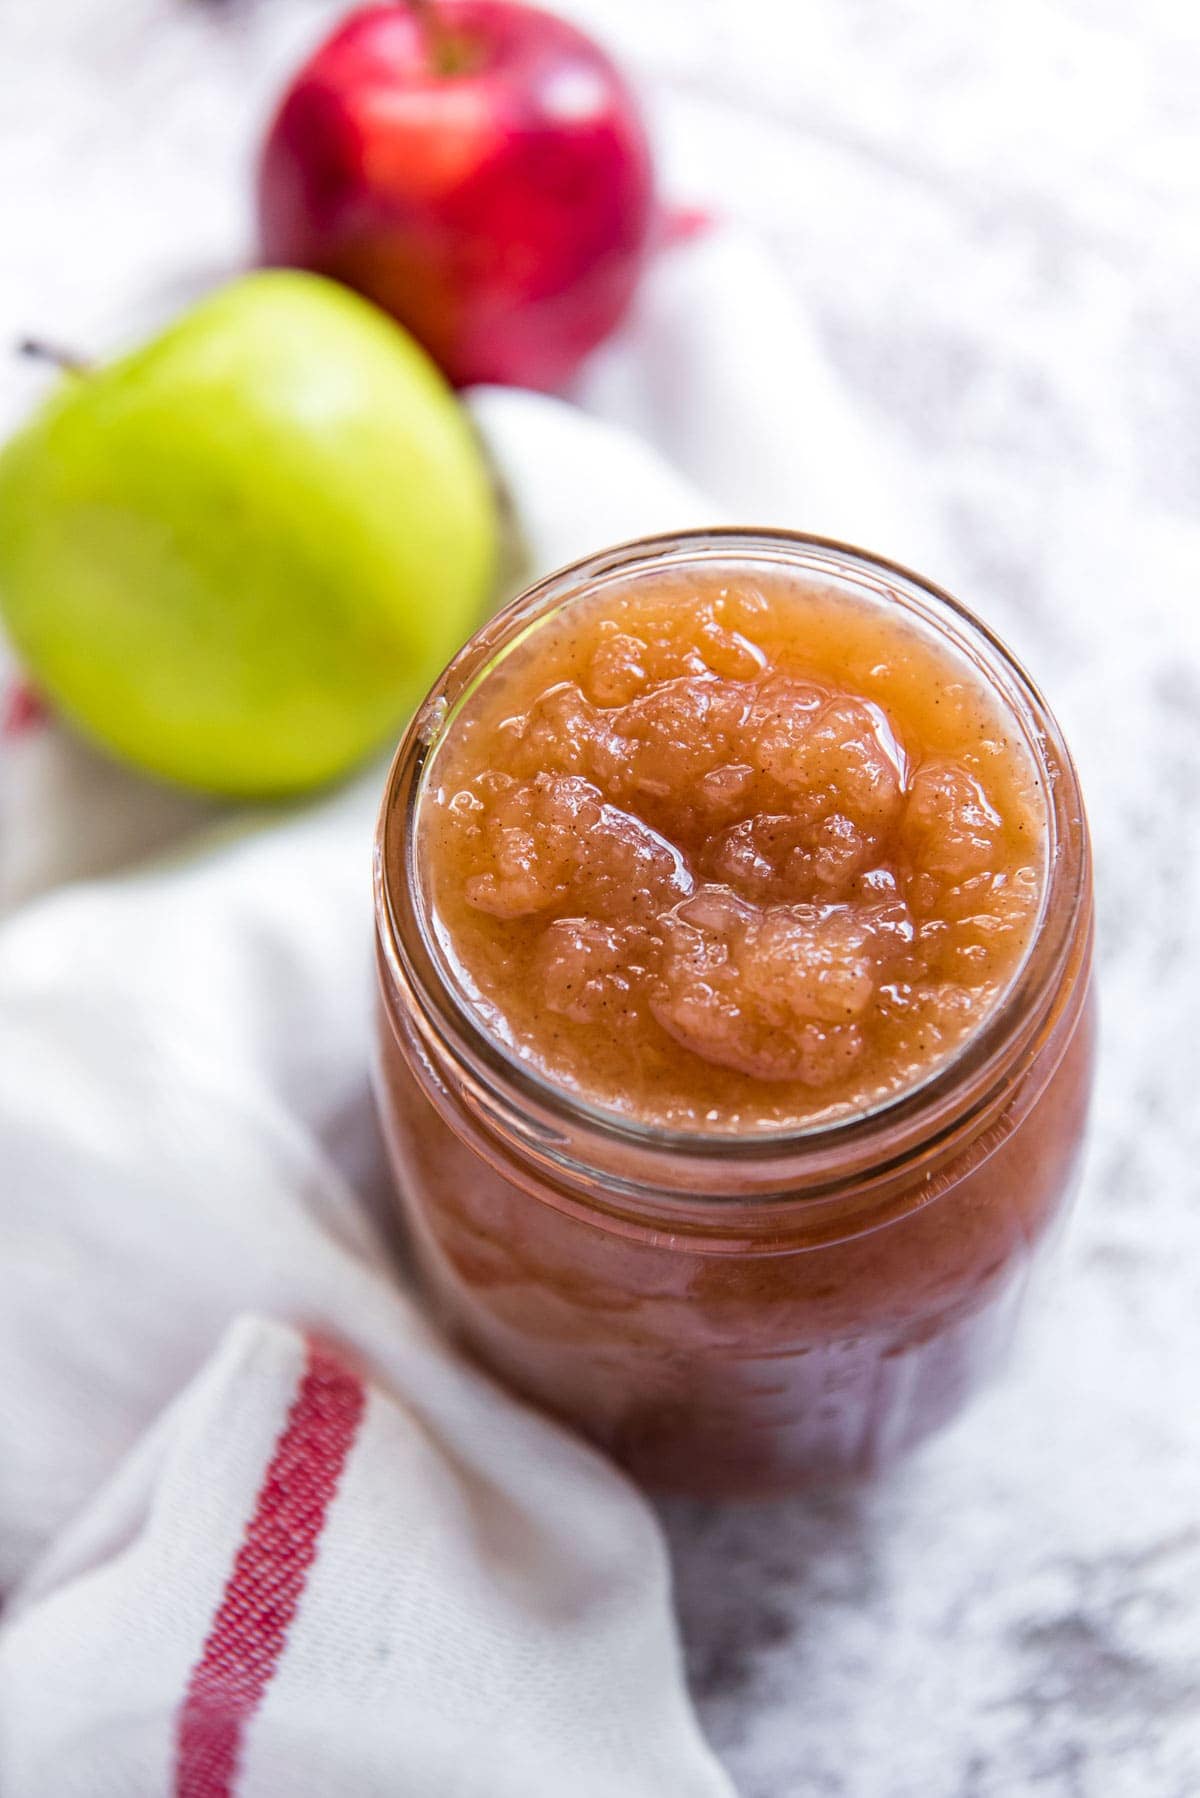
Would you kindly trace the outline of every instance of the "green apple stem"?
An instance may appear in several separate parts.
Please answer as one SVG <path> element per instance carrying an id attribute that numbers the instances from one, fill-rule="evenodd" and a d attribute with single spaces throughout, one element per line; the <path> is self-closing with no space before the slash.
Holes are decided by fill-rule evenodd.
<path id="1" fill-rule="evenodd" d="M 90 372 L 93 366 L 90 360 L 60 346 L 38 338 L 27 338 L 20 341 L 17 347 L 19 354 L 27 358 L 48 362 L 56 366 L 64 373 L 76 376 L 81 376 Z"/>

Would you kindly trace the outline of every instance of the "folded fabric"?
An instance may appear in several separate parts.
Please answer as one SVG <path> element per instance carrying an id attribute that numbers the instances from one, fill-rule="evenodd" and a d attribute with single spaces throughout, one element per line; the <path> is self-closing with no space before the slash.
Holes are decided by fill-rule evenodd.
<path id="1" fill-rule="evenodd" d="M 394 1357 L 396 1387 L 367 1377 L 358 1358 L 294 1328 L 249 1317 L 231 1326 L 208 1362 L 47 1560 L 3 1638 L 4 1792 L 104 1798 L 120 1793 L 241 1794 L 491 1794 L 504 1798 L 554 1793 L 606 1798 L 614 1792 L 709 1797 L 729 1789 L 700 1742 L 679 1679 L 662 1544 L 646 1505 L 597 1457 L 459 1368 L 445 1350 L 393 1314 L 385 1328 L 407 1347 Z"/>

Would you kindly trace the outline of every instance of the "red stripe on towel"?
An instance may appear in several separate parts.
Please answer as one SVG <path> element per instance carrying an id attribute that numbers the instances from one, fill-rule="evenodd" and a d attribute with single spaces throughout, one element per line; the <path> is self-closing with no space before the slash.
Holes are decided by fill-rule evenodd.
<path id="1" fill-rule="evenodd" d="M 204 1648 L 191 1674 L 178 1719 L 174 1792 L 177 1798 L 231 1798 L 245 1733 L 278 1664 L 317 1549 L 327 1510 L 335 1494 L 365 1406 L 363 1383 L 329 1349 L 310 1341 L 305 1370 L 274 1452 Z"/>

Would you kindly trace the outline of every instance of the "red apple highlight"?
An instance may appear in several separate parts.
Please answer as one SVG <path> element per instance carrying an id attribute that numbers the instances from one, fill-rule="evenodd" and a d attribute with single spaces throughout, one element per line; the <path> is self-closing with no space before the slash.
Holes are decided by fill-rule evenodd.
<path id="1" fill-rule="evenodd" d="M 422 341 L 455 383 L 491 381 L 551 389 L 563 386 L 579 362 L 616 324 L 629 303 L 648 250 L 655 209 L 650 152 L 635 100 L 611 61 L 582 32 L 549 14 L 502 0 L 371 5 L 349 15 L 298 72 L 282 101 L 263 148 L 259 184 L 259 227 L 266 261 L 314 270 L 342 280 L 388 310 Z"/>

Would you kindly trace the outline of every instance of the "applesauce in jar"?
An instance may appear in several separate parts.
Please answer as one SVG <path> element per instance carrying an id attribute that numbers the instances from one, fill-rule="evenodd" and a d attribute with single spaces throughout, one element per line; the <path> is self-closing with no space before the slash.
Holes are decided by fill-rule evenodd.
<path id="1" fill-rule="evenodd" d="M 723 532 L 630 545 L 551 578 L 493 620 L 452 665 L 400 749 L 384 802 L 376 860 L 382 1012 L 381 1102 L 410 1233 L 427 1287 L 454 1331 L 515 1386 L 586 1430 L 654 1484 L 685 1490 L 757 1492 L 872 1470 L 950 1415 L 1003 1351 L 1031 1264 L 1073 1185 L 1090 1082 L 1090 876 L 1086 828 L 1072 767 L 1043 701 L 1011 658 L 961 607 L 904 572 L 860 553 L 780 533 Z"/>

